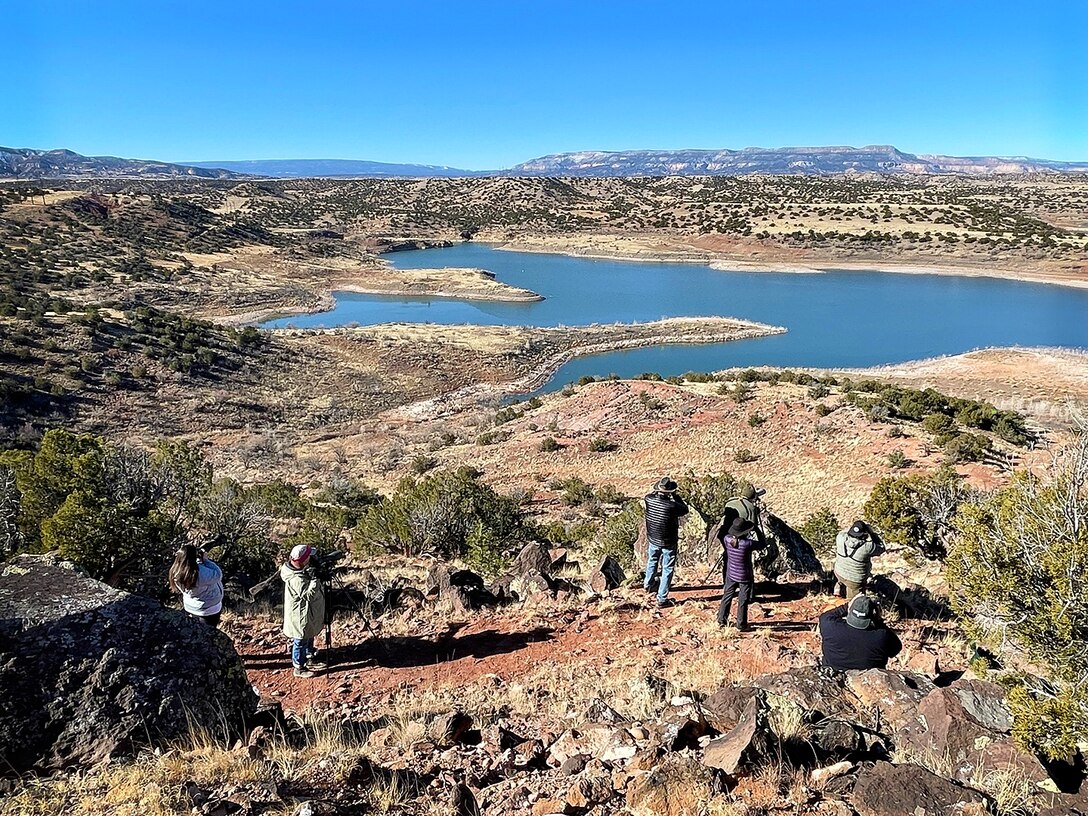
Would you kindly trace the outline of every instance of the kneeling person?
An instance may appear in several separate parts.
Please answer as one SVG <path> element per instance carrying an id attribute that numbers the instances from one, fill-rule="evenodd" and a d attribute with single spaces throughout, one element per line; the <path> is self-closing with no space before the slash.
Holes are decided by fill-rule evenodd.
<path id="1" fill-rule="evenodd" d="M 897 635 L 886 627 L 880 617 L 879 608 L 874 600 L 866 595 L 858 595 L 849 603 L 826 612 L 818 619 L 822 645 L 822 659 L 823 665 L 840 670 L 886 668 L 889 660 L 900 653 L 902 645 Z"/>

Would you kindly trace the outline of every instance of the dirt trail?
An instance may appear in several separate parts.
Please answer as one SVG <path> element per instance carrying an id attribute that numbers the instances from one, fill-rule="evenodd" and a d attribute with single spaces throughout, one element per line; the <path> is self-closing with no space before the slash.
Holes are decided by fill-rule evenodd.
<path id="1" fill-rule="evenodd" d="M 835 604 L 829 596 L 805 594 L 808 584 L 757 587 L 758 600 L 750 609 L 752 632 L 732 636 L 719 634 L 713 620 L 721 592 L 720 585 L 685 585 L 674 587 L 675 606 L 660 611 L 639 588 L 622 589 L 605 602 L 592 602 L 581 608 L 538 608 L 533 616 L 518 608 L 475 615 L 466 622 L 450 623 L 445 631 L 410 636 L 370 637 L 360 621 L 336 624 L 329 671 L 311 679 L 293 678 L 287 642 L 272 618 L 234 618 L 225 626 L 243 656 L 250 679 L 263 695 L 278 699 L 289 710 L 359 705 L 397 691 L 468 685 L 494 676 L 507 683 L 526 676 L 545 664 L 575 663 L 588 671 L 606 668 L 614 659 L 638 653 L 662 657 L 714 650 L 724 662 L 736 661 L 743 651 L 748 666 L 767 671 L 779 668 L 783 659 L 793 663 L 812 662 L 819 644 L 814 629 L 819 613 Z"/>

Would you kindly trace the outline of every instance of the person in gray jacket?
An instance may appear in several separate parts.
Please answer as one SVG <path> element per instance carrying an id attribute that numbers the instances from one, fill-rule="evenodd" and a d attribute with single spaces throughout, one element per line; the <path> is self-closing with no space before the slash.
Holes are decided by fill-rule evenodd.
<path id="1" fill-rule="evenodd" d="M 862 520 L 856 520 L 849 529 L 838 534 L 836 541 L 834 572 L 837 584 L 835 590 L 837 595 L 839 585 L 843 586 L 848 604 L 864 590 L 872 569 L 871 559 L 884 553 L 885 549 L 882 541 L 872 528 Z"/>
<path id="2" fill-rule="evenodd" d="M 217 628 L 219 624 L 223 605 L 224 593 L 222 570 L 209 558 L 203 550 L 192 544 L 185 544 L 177 551 L 175 560 L 168 573 L 168 584 L 171 591 L 181 593 L 183 605 L 185 612 L 213 628 Z"/>

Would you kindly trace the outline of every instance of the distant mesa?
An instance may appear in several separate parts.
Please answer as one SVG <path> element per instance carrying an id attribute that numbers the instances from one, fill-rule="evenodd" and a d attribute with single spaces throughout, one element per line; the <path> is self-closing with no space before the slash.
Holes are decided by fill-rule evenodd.
<path id="1" fill-rule="evenodd" d="M 227 179 L 249 177 L 295 178 L 322 177 L 359 178 L 433 178 L 550 176 L 555 177 L 654 177 L 677 176 L 796 175 L 824 176 L 861 174 L 982 176 L 1010 174 L 1088 173 L 1088 162 L 1067 162 L 1017 157 L 962 157 L 907 153 L 889 145 L 873 145 L 859 148 L 845 146 L 762 148 L 746 148 L 739 150 L 667 150 L 585 151 L 547 155 L 502 170 L 478 171 L 435 165 L 403 164 L 341 159 L 291 159 L 174 163 L 106 157 L 86 157 L 68 150 L 0 149 L 0 178 L 47 179 L 95 177 L 191 177 Z"/>

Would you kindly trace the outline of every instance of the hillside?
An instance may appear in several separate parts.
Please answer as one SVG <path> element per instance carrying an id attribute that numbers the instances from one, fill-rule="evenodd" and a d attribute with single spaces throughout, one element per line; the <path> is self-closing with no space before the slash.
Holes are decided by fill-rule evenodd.
<path id="1" fill-rule="evenodd" d="M 82 155 L 66 149 L 49 150 L 21 149 L 0 147 L 0 178 L 7 177 L 27 179 L 100 177 L 104 178 L 127 177 L 170 177 L 185 176 L 212 179 L 226 179 L 239 177 L 237 173 L 222 169 L 197 167 L 150 160 L 142 160 L 102 156 L 94 157 Z"/>
<path id="2" fill-rule="evenodd" d="M 461 177 L 486 174 L 486 171 L 470 171 L 446 166 L 394 163 L 347 159 L 269 159 L 265 160 L 191 162 L 191 166 L 201 168 L 220 168 L 238 173 L 279 178 L 320 177 Z"/>

